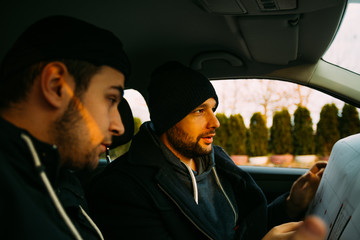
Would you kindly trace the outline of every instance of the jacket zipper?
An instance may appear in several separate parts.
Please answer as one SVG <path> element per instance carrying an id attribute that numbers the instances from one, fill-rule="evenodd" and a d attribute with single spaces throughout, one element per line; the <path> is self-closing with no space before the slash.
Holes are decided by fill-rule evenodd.
<path id="1" fill-rule="evenodd" d="M 162 188 L 160 184 L 157 184 L 162 191 L 171 199 L 183 214 L 195 227 L 207 237 L 212 240 L 214 239 L 212 238 L 203 230 L 186 214 L 175 200 L 175 199 L 172 198 L 170 194 L 168 194 L 164 188 Z"/>

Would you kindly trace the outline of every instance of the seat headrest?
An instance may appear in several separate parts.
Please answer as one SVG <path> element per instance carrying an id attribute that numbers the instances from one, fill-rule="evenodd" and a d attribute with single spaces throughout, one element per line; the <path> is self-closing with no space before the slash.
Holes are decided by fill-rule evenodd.
<path id="1" fill-rule="evenodd" d="M 125 130 L 124 134 L 120 136 L 113 136 L 112 141 L 112 145 L 111 143 L 110 149 L 113 149 L 117 147 L 125 144 L 129 142 L 132 138 L 134 134 L 134 121 L 132 112 L 130 107 L 128 103 L 124 97 L 119 104 L 118 106 L 118 110 L 120 114 Z"/>

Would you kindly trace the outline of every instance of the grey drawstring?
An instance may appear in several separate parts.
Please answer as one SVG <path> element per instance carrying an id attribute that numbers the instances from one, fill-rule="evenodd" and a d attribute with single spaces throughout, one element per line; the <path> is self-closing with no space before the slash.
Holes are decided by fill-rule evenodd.
<path id="1" fill-rule="evenodd" d="M 31 140 L 27 135 L 23 134 L 21 134 L 21 138 L 25 141 L 28 146 L 33 158 L 35 166 L 39 171 L 40 178 L 41 178 L 56 208 L 70 230 L 74 236 L 76 240 L 82 240 L 82 238 L 78 231 L 66 213 L 55 192 L 51 185 L 51 184 L 45 172 L 37 153 Z M 96 225 L 86 213 L 82 208 L 83 207 L 79 206 L 82 213 L 97 232 L 102 240 L 103 240 L 103 237 L 100 231 Z"/>
<path id="2" fill-rule="evenodd" d="M 43 168 L 37 153 L 31 140 L 27 135 L 21 133 L 21 137 L 27 144 L 33 157 L 34 162 L 37 169 L 39 169 L 39 174 L 53 202 L 59 213 L 69 228 L 76 239 L 78 239 L 82 240 L 82 238 L 70 219 L 63 208 L 55 192 L 52 187 L 50 182 Z"/>
<path id="3" fill-rule="evenodd" d="M 198 192 L 197 183 L 195 177 L 195 176 L 192 170 L 187 164 L 183 163 L 185 165 L 189 172 L 191 177 L 193 189 L 194 201 L 195 199 L 196 204 L 198 204 Z"/>
<path id="4" fill-rule="evenodd" d="M 82 213 L 88 221 L 96 231 L 100 237 L 102 239 L 100 240 L 104 240 L 103 236 L 100 230 L 90 217 L 83 208 L 79 205 L 80 209 Z"/>

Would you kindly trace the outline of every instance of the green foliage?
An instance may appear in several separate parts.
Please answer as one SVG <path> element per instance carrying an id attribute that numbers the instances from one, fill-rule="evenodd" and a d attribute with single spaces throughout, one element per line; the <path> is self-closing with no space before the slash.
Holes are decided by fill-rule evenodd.
<path id="1" fill-rule="evenodd" d="M 336 141 L 340 140 L 339 124 L 338 109 L 334 103 L 332 104 L 327 104 L 322 107 L 320 114 L 320 119 L 317 125 L 316 140 L 316 152 L 320 155 L 325 156 L 329 156 L 331 152 L 332 148 Z"/>
<path id="2" fill-rule="evenodd" d="M 113 160 L 121 156 L 126 153 L 129 149 L 130 145 L 130 141 L 129 143 L 124 144 L 115 148 L 112 150 L 110 150 L 110 156 L 112 160 Z"/>
<path id="3" fill-rule="evenodd" d="M 216 145 L 220 146 L 226 150 L 227 146 L 226 145 L 228 141 L 229 135 L 230 135 L 228 127 L 228 120 L 227 116 L 223 113 L 217 113 L 216 116 L 220 123 L 220 127 L 216 129 L 216 135 L 214 138 L 214 145 Z"/>
<path id="4" fill-rule="evenodd" d="M 134 117 L 134 135 L 138 132 L 142 123 L 140 118 Z"/>
<path id="5" fill-rule="evenodd" d="M 313 125 L 310 112 L 307 108 L 299 106 L 294 113 L 294 125 L 291 124 L 291 117 L 287 109 L 275 113 L 273 117 L 273 124 L 270 129 L 270 142 L 269 139 L 269 134 L 264 117 L 260 112 L 254 113 L 250 121 L 249 129 L 246 128 L 243 118 L 240 114 L 231 115 L 229 118 L 223 113 L 215 114 L 221 125 L 216 131 L 216 135 L 214 139 L 214 144 L 222 147 L 231 155 L 240 155 L 247 154 L 251 156 L 262 156 L 267 155 L 269 151 L 275 154 L 293 153 L 297 155 L 313 154 L 316 153 L 323 156 L 328 156 L 335 142 L 339 139 L 360 132 L 360 125 L 359 114 L 356 108 L 350 105 L 345 104 L 342 110 L 342 114 L 340 118 L 338 116 L 338 110 L 335 104 L 327 104 L 323 106 L 320 115 L 320 119 L 317 125 L 316 137 L 314 134 Z M 138 119 L 139 122 L 138 127 L 142 123 Z"/>
<path id="6" fill-rule="evenodd" d="M 343 138 L 360 132 L 360 123 L 359 114 L 357 110 L 354 106 L 348 104 L 344 104 L 341 116 L 339 120 L 339 125 L 340 137 Z"/>
<path id="7" fill-rule="evenodd" d="M 250 125 L 248 143 L 248 154 L 251 156 L 262 156 L 267 155 L 268 141 L 268 131 L 264 117 L 261 113 L 258 112 L 253 114 L 250 120 Z"/>
<path id="8" fill-rule="evenodd" d="M 226 151 L 231 155 L 245 155 L 247 154 L 246 143 L 246 129 L 243 118 L 240 114 L 235 114 L 237 115 L 231 115 L 228 121 L 228 129 L 231 130 L 230 133 L 228 141 Z"/>
<path id="9" fill-rule="evenodd" d="M 310 115 L 310 111 L 305 107 L 299 106 L 298 107 L 294 113 L 293 139 L 294 147 L 294 153 L 295 155 L 299 155 L 314 154 L 315 152 L 315 143 L 313 127 L 312 119 Z"/>
<path id="10" fill-rule="evenodd" d="M 293 147 L 291 131 L 292 128 L 291 123 L 291 118 L 289 113 L 287 109 L 284 108 L 282 111 L 275 112 L 272 125 L 270 129 L 270 145 L 271 151 L 275 154 L 285 154 L 290 153 L 290 155 L 293 151 Z"/>

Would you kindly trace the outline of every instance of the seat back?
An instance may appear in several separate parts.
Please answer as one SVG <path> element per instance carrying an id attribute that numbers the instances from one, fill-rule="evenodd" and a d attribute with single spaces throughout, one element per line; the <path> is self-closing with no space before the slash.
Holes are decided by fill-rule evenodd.
<path id="1" fill-rule="evenodd" d="M 134 134 L 134 121 L 132 112 L 130 107 L 128 103 L 124 97 L 118 106 L 118 110 L 120 114 L 123 125 L 124 125 L 125 131 L 121 136 L 113 136 L 111 145 L 109 148 L 110 150 L 130 142 Z M 103 170 L 110 162 L 105 160 L 101 158 L 97 167 L 94 171 L 90 172 L 86 170 L 82 171 L 77 171 L 76 174 L 86 192 L 87 187 L 94 177 L 103 171 Z"/>

